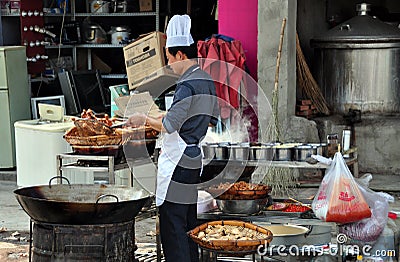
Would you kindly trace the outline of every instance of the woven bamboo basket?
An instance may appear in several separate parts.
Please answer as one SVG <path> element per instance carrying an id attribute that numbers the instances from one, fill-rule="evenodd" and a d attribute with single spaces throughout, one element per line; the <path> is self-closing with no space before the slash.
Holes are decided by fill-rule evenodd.
<path id="1" fill-rule="evenodd" d="M 83 146 L 94 146 L 117 145 L 122 145 L 126 143 L 130 138 L 121 134 L 122 133 L 117 133 L 113 135 L 104 135 L 84 136 L 80 136 L 78 135 L 76 127 L 73 127 L 65 133 L 64 138 L 70 145 Z"/>
<path id="2" fill-rule="evenodd" d="M 242 221 L 232 220 L 221 220 L 219 221 L 214 221 L 203 224 L 199 226 L 188 232 L 189 237 L 200 246 L 207 249 L 218 251 L 222 253 L 226 252 L 227 253 L 251 253 L 257 250 L 260 245 L 268 245 L 272 240 L 273 236 L 271 231 L 262 227 L 246 222 Z M 200 238 L 198 236 L 200 232 L 204 232 L 210 226 L 216 226 L 220 225 L 229 230 L 235 228 L 245 235 L 253 235 L 252 240 L 242 240 L 238 239 L 234 240 L 211 240 Z"/>

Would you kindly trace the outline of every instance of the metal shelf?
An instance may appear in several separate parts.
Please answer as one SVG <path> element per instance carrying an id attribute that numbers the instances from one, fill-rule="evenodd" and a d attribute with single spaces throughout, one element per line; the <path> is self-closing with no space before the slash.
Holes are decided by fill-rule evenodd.
<path id="1" fill-rule="evenodd" d="M 70 48 L 68 49 L 74 48 L 74 45 L 71 45 L 67 44 L 65 45 L 51 45 L 45 46 L 45 49 L 59 49 L 59 48 L 63 49 L 67 49 Z"/>
<path id="2" fill-rule="evenodd" d="M 1 12 L 1 16 L 4 17 L 18 17 L 21 15 L 19 13 L 11 14 L 3 12 Z"/>
<path id="3" fill-rule="evenodd" d="M 121 45 L 105 44 L 76 44 L 78 45 L 74 45 L 78 48 L 122 48 L 126 45 Z"/>
<path id="4" fill-rule="evenodd" d="M 125 74 L 102 74 L 102 78 L 113 79 L 126 79 L 127 77 L 127 75 Z"/>
<path id="5" fill-rule="evenodd" d="M 45 46 L 46 49 L 56 49 L 62 48 L 64 49 L 77 47 L 75 48 L 122 48 L 126 45 L 122 45 L 104 44 L 76 44 L 78 45 L 67 44 L 63 45 L 53 45 Z"/>
<path id="6" fill-rule="evenodd" d="M 75 16 L 78 17 L 96 16 L 107 17 L 113 17 L 130 16 L 130 17 L 135 16 L 139 17 L 142 16 L 156 16 L 157 14 L 157 12 L 133 12 L 131 13 L 75 13 Z M 62 16 L 62 14 L 57 14 L 60 16 Z"/>
<path id="7" fill-rule="evenodd" d="M 130 17 L 134 16 L 138 17 L 143 16 L 157 16 L 156 12 L 131 12 L 127 13 L 76 13 L 74 14 L 70 13 L 66 13 L 65 16 L 71 17 L 75 16 L 76 17 L 86 17 L 90 16 L 111 17 L 121 17 L 130 16 Z M 44 16 L 47 17 L 61 17 L 65 15 L 62 13 L 45 13 Z M 16 14 L 17 17 L 20 14 Z"/>
<path id="8" fill-rule="evenodd" d="M 67 170 L 85 170 L 95 172 L 107 172 L 109 171 L 108 167 L 95 167 L 81 166 L 77 165 L 74 163 L 70 164 L 67 164 L 60 167 L 60 170 L 64 171 Z"/>

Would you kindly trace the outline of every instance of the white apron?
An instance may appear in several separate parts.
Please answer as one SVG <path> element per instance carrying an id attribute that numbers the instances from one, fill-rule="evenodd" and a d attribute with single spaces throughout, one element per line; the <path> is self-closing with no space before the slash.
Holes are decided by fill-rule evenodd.
<path id="1" fill-rule="evenodd" d="M 162 205 L 166 197 L 169 185 L 174 171 L 185 150 L 187 145 L 183 139 L 179 135 L 177 131 L 170 134 L 166 133 L 164 135 L 161 147 L 161 153 L 158 159 L 157 183 L 156 190 L 156 206 Z"/>

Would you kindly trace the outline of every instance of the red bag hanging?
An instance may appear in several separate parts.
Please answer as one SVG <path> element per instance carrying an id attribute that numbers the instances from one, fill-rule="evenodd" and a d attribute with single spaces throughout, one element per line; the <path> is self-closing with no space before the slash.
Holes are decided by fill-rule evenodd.
<path id="1" fill-rule="evenodd" d="M 322 181 L 317 193 L 316 197 L 313 201 L 312 206 L 315 215 L 322 220 L 328 222 L 334 222 L 343 224 L 358 221 L 371 216 L 371 211 L 364 197 L 360 191 L 359 186 L 348 168 L 345 161 L 340 153 L 336 153 L 331 165 Z"/>

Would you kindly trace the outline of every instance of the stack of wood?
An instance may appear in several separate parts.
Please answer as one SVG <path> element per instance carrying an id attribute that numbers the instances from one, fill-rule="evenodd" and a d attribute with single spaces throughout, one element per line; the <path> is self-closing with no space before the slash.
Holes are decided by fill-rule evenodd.
<path id="1" fill-rule="evenodd" d="M 316 107 L 312 102 L 311 100 L 307 99 L 303 100 L 298 100 L 296 106 L 296 115 L 299 116 L 305 117 L 308 119 L 314 117 L 318 114 L 318 111 Z"/>

